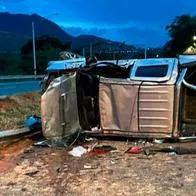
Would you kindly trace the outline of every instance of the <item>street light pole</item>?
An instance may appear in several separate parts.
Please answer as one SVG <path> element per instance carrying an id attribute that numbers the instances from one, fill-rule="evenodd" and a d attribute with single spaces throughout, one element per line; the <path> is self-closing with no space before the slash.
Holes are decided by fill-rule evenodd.
<path id="1" fill-rule="evenodd" d="M 144 56 L 146 60 L 147 57 L 147 48 L 145 46 Z"/>
<path id="2" fill-rule="evenodd" d="M 33 20 L 32 23 L 32 38 L 33 52 L 33 65 L 34 75 L 36 78 L 37 74 L 37 69 L 36 58 L 36 54 L 35 39 L 35 25 L 33 24 L 35 24 Z M 57 15 L 60 14 L 56 12 L 52 14 Z"/>
<path id="3" fill-rule="evenodd" d="M 146 60 L 147 57 L 147 51 L 149 51 L 149 48 L 145 47 L 144 52 L 144 56 Z"/>
<path id="4" fill-rule="evenodd" d="M 32 22 L 32 38 L 33 52 L 33 62 L 34 74 L 35 78 L 37 76 L 37 72 L 36 57 L 35 42 L 35 33 L 34 22 Z"/>
<path id="5" fill-rule="evenodd" d="M 85 48 L 83 48 L 83 57 L 85 57 Z"/>

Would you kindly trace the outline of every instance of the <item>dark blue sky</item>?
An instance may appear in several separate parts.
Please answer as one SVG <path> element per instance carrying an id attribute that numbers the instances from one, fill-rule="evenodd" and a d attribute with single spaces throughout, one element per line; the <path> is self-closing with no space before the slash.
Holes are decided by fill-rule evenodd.
<path id="1" fill-rule="evenodd" d="M 134 44 L 142 46 L 154 47 L 163 45 L 168 39 L 167 33 L 165 29 L 166 25 L 172 22 L 177 15 L 186 14 L 196 15 L 196 6 L 195 0 L 0 0 L 0 11 L 7 11 L 13 13 L 25 13 L 29 14 L 36 13 L 49 18 L 65 28 L 70 33 L 74 35 L 85 34 L 92 34 L 112 39 L 113 40 L 124 41 L 130 44 Z M 55 11 L 59 13 L 58 15 L 54 15 Z"/>

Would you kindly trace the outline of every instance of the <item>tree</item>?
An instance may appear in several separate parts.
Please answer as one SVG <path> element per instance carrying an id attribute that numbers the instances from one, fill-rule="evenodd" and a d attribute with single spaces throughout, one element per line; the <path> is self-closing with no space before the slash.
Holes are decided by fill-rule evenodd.
<path id="1" fill-rule="evenodd" d="M 18 67 L 20 63 L 20 58 L 17 54 L 3 53 L 5 54 L 0 54 L 0 75 L 5 75 L 20 74 L 20 72 L 18 68 Z"/>
<path id="2" fill-rule="evenodd" d="M 166 28 L 171 39 L 168 41 L 164 47 L 165 55 L 168 56 L 175 56 L 179 54 L 182 54 L 186 49 L 194 44 L 193 37 L 194 36 L 196 35 L 196 16 L 184 15 L 180 15 L 182 16 L 177 16 L 173 22 L 170 25 L 166 26 Z"/>
<path id="3" fill-rule="evenodd" d="M 70 48 L 70 44 L 68 43 L 64 44 L 58 39 L 54 37 L 48 36 L 40 36 L 42 37 L 38 37 L 35 41 L 36 50 L 37 68 L 38 75 L 39 74 L 43 74 L 47 66 L 49 60 L 58 60 L 60 51 L 65 50 Z M 32 74 L 33 72 L 33 63 L 32 40 L 29 40 L 21 49 L 21 63 L 19 67 L 25 75 L 26 74 Z"/>
<path id="4" fill-rule="evenodd" d="M 0 62 L 1 74 L 5 74 L 7 70 L 8 64 L 8 63 L 4 57 L 2 56 L 0 56 Z"/>

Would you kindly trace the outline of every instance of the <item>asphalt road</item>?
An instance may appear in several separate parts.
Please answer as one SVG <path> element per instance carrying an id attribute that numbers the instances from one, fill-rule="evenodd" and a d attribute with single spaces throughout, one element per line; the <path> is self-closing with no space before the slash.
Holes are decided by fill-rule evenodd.
<path id="1" fill-rule="evenodd" d="M 33 80 L 31 81 L 26 81 L 10 82 L 4 82 L 0 83 L 0 96 L 4 96 L 16 94 L 30 92 L 39 91 L 40 89 L 40 81 L 38 80 Z"/>

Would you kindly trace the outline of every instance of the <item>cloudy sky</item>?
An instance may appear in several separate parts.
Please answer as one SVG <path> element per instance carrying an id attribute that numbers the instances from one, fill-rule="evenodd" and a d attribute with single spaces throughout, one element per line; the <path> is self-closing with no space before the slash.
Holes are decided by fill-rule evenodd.
<path id="1" fill-rule="evenodd" d="M 196 11 L 195 0 L 0 0 L 0 12 L 25 13 L 29 14 L 36 13 L 54 21 L 66 29 L 70 33 L 74 35 L 85 34 L 92 34 L 119 41 L 125 41 L 126 43 L 133 44 L 140 46 L 156 47 L 164 44 L 169 39 L 165 30 L 165 26 L 173 21 L 176 16 L 183 14 L 187 14 L 196 15 Z M 59 13 L 57 15 L 53 13 Z"/>

